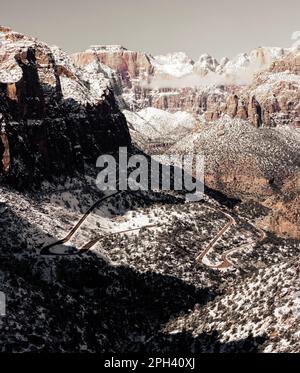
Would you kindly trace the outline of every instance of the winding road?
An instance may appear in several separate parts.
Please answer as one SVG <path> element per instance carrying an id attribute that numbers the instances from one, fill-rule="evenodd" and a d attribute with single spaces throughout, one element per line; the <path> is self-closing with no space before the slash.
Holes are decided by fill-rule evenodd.
<path id="1" fill-rule="evenodd" d="M 232 264 L 228 259 L 226 254 L 225 252 L 222 256 L 222 261 L 219 265 L 215 266 L 209 265 L 205 262 L 206 257 L 225 233 L 232 227 L 230 226 L 236 225 L 236 220 L 230 215 L 229 214 L 222 211 L 222 212 L 229 220 L 225 225 L 213 238 L 209 243 L 204 251 L 198 254 L 197 258 L 196 256 L 196 261 L 199 261 L 206 265 L 207 265 L 212 268 L 226 268 L 230 266 L 232 266 Z"/>
<path id="2" fill-rule="evenodd" d="M 126 233 L 139 230 L 143 228 L 152 228 L 157 227 L 162 225 L 160 224 L 154 224 L 150 225 L 147 225 L 135 228 L 133 228 L 121 231 L 113 232 L 109 233 L 108 236 L 111 235 Z M 100 236 L 90 241 L 82 247 L 79 251 L 80 254 L 87 252 L 90 248 L 94 246 L 103 236 Z"/>
<path id="3" fill-rule="evenodd" d="M 51 251 L 52 248 L 56 246 L 65 244 L 69 242 L 74 235 L 80 228 L 84 222 L 95 208 L 96 208 L 103 202 L 121 193 L 121 191 L 117 191 L 100 199 L 91 206 L 76 224 L 65 237 L 43 247 L 40 252 L 40 255 L 46 256 L 56 256 L 75 255 L 79 255 L 85 253 L 89 250 L 100 240 L 102 236 L 99 236 L 93 239 L 84 245 L 79 249 L 74 250 L 74 252 L 60 253 Z M 113 235 L 118 234 L 139 230 L 143 228 L 151 228 L 161 226 L 161 224 L 153 224 L 151 225 L 147 225 L 135 228 L 128 229 L 120 231 L 114 232 L 109 233 L 109 235 Z"/>
<path id="4" fill-rule="evenodd" d="M 43 247 L 40 252 L 40 255 L 56 256 L 69 255 L 79 255 L 87 252 L 104 236 L 99 236 L 94 238 L 80 248 L 75 250 L 72 252 L 67 252 L 63 253 L 51 251 L 55 246 L 63 245 L 69 242 L 76 232 L 77 232 L 88 217 L 101 203 L 121 193 L 121 191 L 115 191 L 115 192 L 96 201 L 86 212 L 64 238 L 56 241 Z M 196 256 L 195 260 L 213 269 L 226 269 L 234 266 L 234 264 L 230 261 L 229 256 L 234 252 L 241 249 L 241 247 L 231 249 L 225 252 L 221 256 L 221 262 L 215 265 L 210 264 L 208 260 L 206 259 L 208 254 L 212 251 L 218 242 L 231 228 L 233 226 L 237 224 L 235 218 L 223 210 L 215 208 L 210 208 L 217 212 L 221 211 L 224 216 L 229 220 L 216 235 L 211 240 L 205 249 Z M 159 226 L 161 224 L 153 224 L 136 228 L 128 229 L 116 232 L 109 233 L 109 235 L 119 234 L 139 230 L 143 228 L 151 228 Z M 260 234 L 258 241 L 262 241 L 266 236 L 265 232 L 252 224 L 255 229 L 259 230 Z"/>
<path id="5" fill-rule="evenodd" d="M 49 250 L 55 246 L 62 245 L 68 242 L 73 236 L 81 226 L 93 210 L 99 206 L 103 201 L 106 201 L 112 197 L 117 195 L 121 193 L 121 191 L 117 191 L 113 193 L 100 199 L 93 204 L 80 219 L 77 223 L 64 238 L 61 239 L 54 242 L 43 247 L 40 252 L 41 255 L 74 255 L 78 254 L 78 252 L 70 253 L 64 254 L 66 253 L 54 253 Z"/>
<path id="6" fill-rule="evenodd" d="M 226 269 L 234 266 L 234 264 L 230 261 L 229 257 L 232 253 L 241 249 L 241 247 L 231 249 L 225 252 L 221 256 L 221 262 L 215 265 L 209 264 L 205 261 L 206 257 L 213 249 L 217 243 L 226 232 L 234 225 L 236 225 L 236 220 L 229 214 L 223 211 L 222 212 L 229 220 L 225 225 L 213 238 L 209 243 L 205 249 L 205 250 L 200 252 L 196 257 L 196 261 L 200 262 L 213 269 Z M 257 230 L 259 231 L 260 235 L 258 239 L 259 242 L 263 240 L 266 236 L 266 233 L 260 228 L 255 226 L 251 223 L 249 223 Z M 216 211 L 220 211 L 221 210 L 213 209 Z"/>

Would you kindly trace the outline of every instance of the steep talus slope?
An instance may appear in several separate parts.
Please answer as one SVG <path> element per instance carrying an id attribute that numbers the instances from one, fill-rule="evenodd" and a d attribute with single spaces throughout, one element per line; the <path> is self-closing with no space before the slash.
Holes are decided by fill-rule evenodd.
<path id="1" fill-rule="evenodd" d="M 3 169 L 6 178 L 15 185 L 27 184 L 45 177 L 78 171 L 83 171 L 85 162 L 94 162 L 101 153 L 115 150 L 121 145 L 130 145 L 130 137 L 125 118 L 119 110 L 109 86 L 109 82 L 102 72 L 98 72 L 96 85 L 91 85 L 87 78 L 81 74 L 71 61 L 68 56 L 56 47 L 51 48 L 45 44 L 34 39 L 3 28 L 0 31 L 1 44 L 0 51 L 1 140 L 10 155 L 4 161 Z"/>

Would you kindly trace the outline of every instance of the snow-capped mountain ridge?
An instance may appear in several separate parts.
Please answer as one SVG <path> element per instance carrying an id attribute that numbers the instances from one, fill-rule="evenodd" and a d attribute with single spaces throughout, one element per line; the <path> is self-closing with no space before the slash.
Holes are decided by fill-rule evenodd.
<path id="1" fill-rule="evenodd" d="M 153 66 L 154 72 L 154 76 L 163 76 L 169 80 L 171 78 L 181 78 L 188 75 L 193 74 L 204 76 L 209 73 L 213 72 L 222 75 L 237 73 L 239 69 L 248 69 L 253 73 L 267 67 L 275 60 L 289 53 L 291 49 L 287 48 L 273 47 L 259 47 L 248 52 L 238 54 L 231 59 L 224 57 L 219 61 L 214 57 L 208 53 L 204 53 L 199 56 L 198 60 L 194 61 L 183 51 L 168 53 L 164 55 L 157 55 L 153 56 L 149 53 L 132 51 L 121 45 L 100 45 L 92 45 L 86 49 L 86 53 L 93 51 L 112 53 L 140 54 L 145 56 Z"/>
<path id="2" fill-rule="evenodd" d="M 174 77 L 180 77 L 192 73 L 196 73 L 200 71 L 200 76 L 205 72 L 215 72 L 219 74 L 225 74 L 232 73 L 241 68 L 252 68 L 258 70 L 268 67 L 273 61 L 289 53 L 290 49 L 277 47 L 260 47 L 250 51 L 247 53 L 241 53 L 230 59 L 228 57 L 224 57 L 219 61 L 208 53 L 205 53 L 200 56 L 197 61 L 191 60 L 185 52 L 177 52 L 164 55 L 154 56 L 152 60 L 158 72 L 162 71 Z"/>

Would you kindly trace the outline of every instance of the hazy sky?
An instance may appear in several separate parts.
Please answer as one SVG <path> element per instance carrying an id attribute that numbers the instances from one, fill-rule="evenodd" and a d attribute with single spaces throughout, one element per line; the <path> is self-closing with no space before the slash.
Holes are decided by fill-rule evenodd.
<path id="1" fill-rule="evenodd" d="M 129 49 L 146 51 L 154 55 L 177 51 L 183 51 L 196 60 L 201 53 L 208 53 L 218 58 L 225 56 L 231 57 L 237 54 L 259 46 L 288 46 L 292 45 L 291 36 L 292 32 L 300 29 L 300 0 L 205 0 L 64 0 L 0 0 L 0 24 L 12 27 L 14 30 L 34 36 L 52 44 L 56 44 L 68 52 L 82 51 L 92 44 L 121 44 Z"/>

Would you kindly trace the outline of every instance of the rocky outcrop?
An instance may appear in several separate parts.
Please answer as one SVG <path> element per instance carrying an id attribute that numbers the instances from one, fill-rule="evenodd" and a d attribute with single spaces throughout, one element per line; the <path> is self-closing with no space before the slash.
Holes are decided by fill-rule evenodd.
<path id="1" fill-rule="evenodd" d="M 251 122 L 254 126 L 258 128 L 259 127 L 262 125 L 262 110 L 260 105 L 258 101 L 256 100 L 255 96 L 251 96 L 253 97 L 250 97 L 248 108 L 248 117 Z"/>
<path id="2" fill-rule="evenodd" d="M 227 100 L 227 115 L 228 113 L 231 117 L 235 117 L 237 115 L 239 100 L 238 96 L 234 94 L 230 94 Z"/>
<path id="3" fill-rule="evenodd" d="M 96 86 L 91 86 L 91 82 L 86 79 L 67 56 L 57 48 L 51 48 L 45 44 L 38 41 L 2 28 L 0 32 L 1 43 L 0 52 L 0 109 L 2 117 L 1 132 L 1 141 L 5 156 L 2 161 L 2 172 L 7 180 L 17 186 L 39 181 L 62 173 L 71 174 L 75 172 L 83 172 L 85 164 L 90 163 L 94 164 L 98 156 L 104 152 L 112 152 L 117 150 L 119 146 L 125 146 L 130 144 L 130 137 L 125 118 L 119 110 L 106 78 L 99 72 Z"/>

